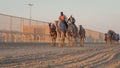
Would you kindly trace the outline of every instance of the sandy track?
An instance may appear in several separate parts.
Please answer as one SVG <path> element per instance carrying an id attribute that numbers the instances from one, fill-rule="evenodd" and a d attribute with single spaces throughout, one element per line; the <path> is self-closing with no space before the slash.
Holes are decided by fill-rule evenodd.
<path id="1" fill-rule="evenodd" d="M 3 68 L 120 68 L 120 45 L 117 45 L 109 46 L 101 44 L 97 45 L 96 44 L 92 44 L 90 45 L 88 44 L 84 47 L 64 47 L 62 48 L 58 47 L 40 46 L 30 46 L 20 47 L 18 46 L 17 48 L 9 47 L 2 49 L 1 47 L 0 52 L 0 67 Z"/>

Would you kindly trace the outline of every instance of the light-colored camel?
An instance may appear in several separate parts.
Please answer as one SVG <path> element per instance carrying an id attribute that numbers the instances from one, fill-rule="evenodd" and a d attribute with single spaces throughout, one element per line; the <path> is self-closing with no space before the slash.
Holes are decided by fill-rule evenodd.
<path id="1" fill-rule="evenodd" d="M 58 25 L 59 23 L 58 19 L 57 21 L 56 19 L 55 24 L 58 37 L 59 42 L 58 40 L 58 42 L 60 47 L 66 46 L 65 45 L 65 34 L 66 32 L 60 30 Z"/>
<path id="2" fill-rule="evenodd" d="M 76 25 L 71 23 L 68 23 L 68 28 L 66 33 L 67 39 L 67 46 L 77 46 L 77 41 L 78 33 L 78 29 Z"/>

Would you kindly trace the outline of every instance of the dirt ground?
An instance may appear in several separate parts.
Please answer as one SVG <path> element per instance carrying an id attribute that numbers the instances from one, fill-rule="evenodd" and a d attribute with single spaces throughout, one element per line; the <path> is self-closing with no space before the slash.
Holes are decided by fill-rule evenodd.
<path id="1" fill-rule="evenodd" d="M 120 68 L 120 45 L 113 45 L 109 46 L 105 44 L 85 44 L 85 46 L 83 47 L 78 46 L 74 47 L 51 47 L 48 45 L 28 45 L 30 46 L 24 45 L 20 46 L 16 45 L 17 46 L 7 45 L 0 45 L 0 68 Z"/>

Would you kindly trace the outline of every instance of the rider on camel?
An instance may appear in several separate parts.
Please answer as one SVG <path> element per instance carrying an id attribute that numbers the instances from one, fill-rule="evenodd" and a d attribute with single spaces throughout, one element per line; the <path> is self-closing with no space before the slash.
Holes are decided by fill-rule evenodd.
<path id="1" fill-rule="evenodd" d="M 73 29 L 74 35 L 77 35 L 77 31 L 78 31 L 76 24 L 75 26 L 75 21 L 76 21 L 74 17 L 71 15 L 68 20 L 68 24 L 70 25 L 71 24 L 74 30 Z"/>

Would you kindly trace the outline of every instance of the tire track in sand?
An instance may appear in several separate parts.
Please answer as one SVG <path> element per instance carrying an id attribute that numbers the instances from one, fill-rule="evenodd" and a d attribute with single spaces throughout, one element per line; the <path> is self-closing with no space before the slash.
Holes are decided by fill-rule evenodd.
<path id="1" fill-rule="evenodd" d="M 55 60 L 46 61 L 47 64 L 52 67 L 59 67 L 59 66 L 63 66 L 69 64 L 75 63 L 79 61 L 81 61 L 94 56 L 94 55 L 97 55 L 97 54 L 102 52 L 102 50 L 97 52 L 90 53 L 89 52 L 85 54 L 84 56 L 81 57 L 78 57 L 78 56 L 80 56 L 81 54 L 80 55 L 75 55 L 75 56 L 65 56 L 66 58 L 63 57 L 63 58 L 59 58 Z M 55 62 L 55 63 L 51 63 L 52 61 Z M 113 48 L 110 48 L 111 51 Z M 108 51 L 105 49 L 104 51 Z M 74 58 L 74 57 L 78 57 L 78 58 Z M 47 65 L 44 65 L 43 67 Z M 61 59 L 60 61 L 59 59 Z M 103 54 L 104 55 L 104 54 Z M 72 58 L 72 59 L 71 59 Z M 61 60 L 62 60 L 62 61 Z M 57 62 L 57 63 L 56 63 Z"/>
<path id="2" fill-rule="evenodd" d="M 66 68 L 75 68 L 79 67 L 83 68 L 87 67 L 85 68 L 91 68 L 89 67 L 94 68 L 90 66 L 94 66 L 97 62 L 98 65 L 100 62 L 104 63 L 102 62 L 106 62 L 112 59 L 115 55 L 112 51 L 116 51 L 115 52 L 120 49 L 116 49 L 117 47 L 114 48 L 108 48 L 110 49 L 106 48 L 108 49 L 102 49 L 101 52 L 97 53 L 99 54 L 91 55 L 91 57 L 89 57 L 81 61 L 80 61 L 70 64 L 63 66 Z M 115 49 L 117 50 L 114 50 Z"/>

